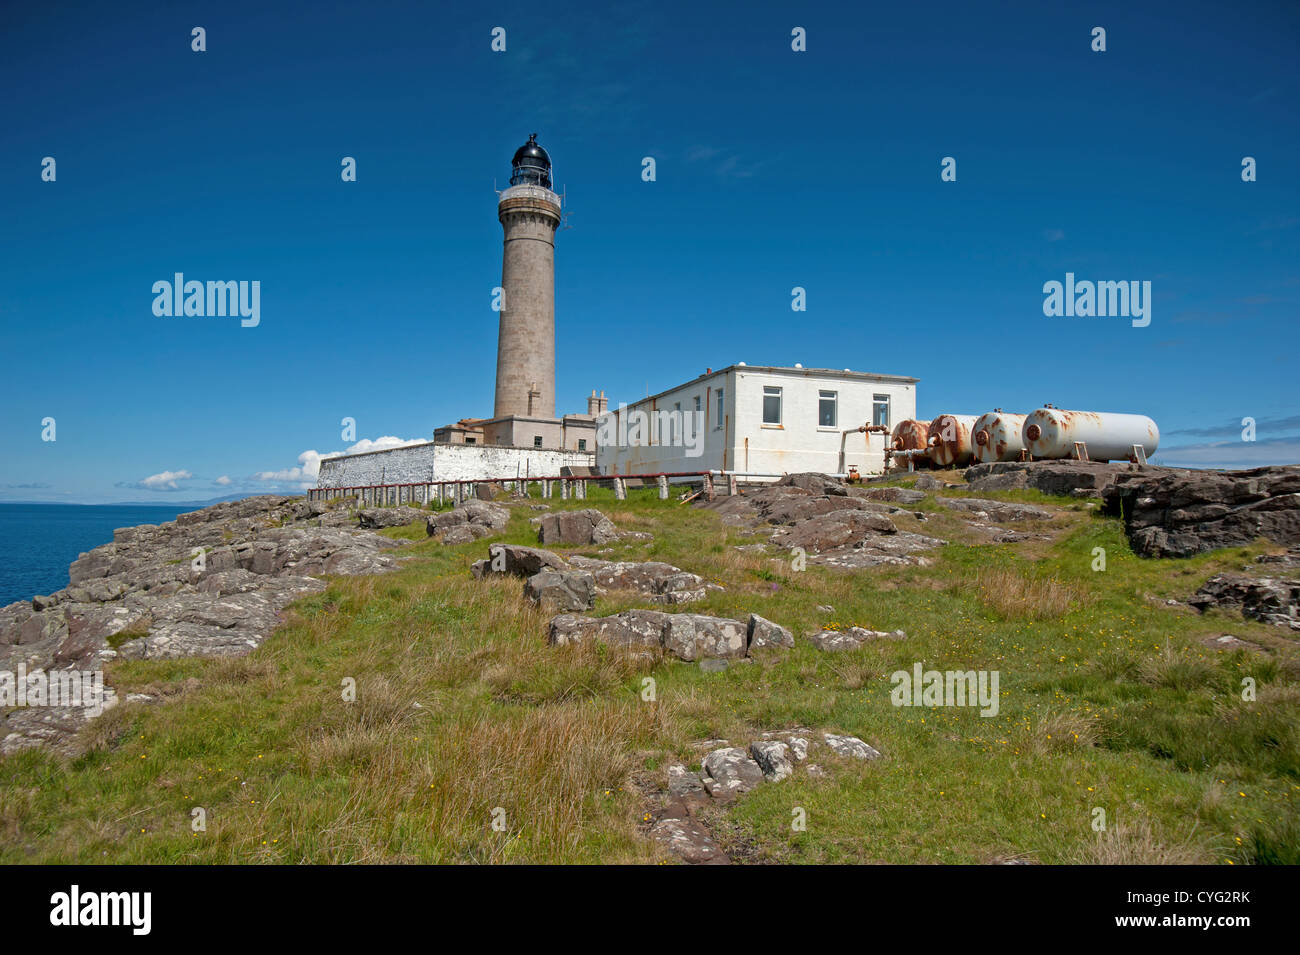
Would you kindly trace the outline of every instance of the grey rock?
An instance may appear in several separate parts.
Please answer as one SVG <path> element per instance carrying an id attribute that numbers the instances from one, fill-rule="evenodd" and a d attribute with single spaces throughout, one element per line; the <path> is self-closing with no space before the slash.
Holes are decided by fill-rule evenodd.
<path id="1" fill-rule="evenodd" d="M 747 649 L 747 627 L 738 620 L 719 618 L 696 614 L 668 614 L 665 626 L 663 641 L 664 649 L 683 660 L 690 661 L 705 658 L 743 657 Z"/>
<path id="2" fill-rule="evenodd" d="M 759 740 L 751 743 L 749 749 L 750 755 L 758 765 L 767 781 L 779 782 L 793 774 L 794 765 L 789 748 L 785 743 L 774 740 Z"/>
<path id="3" fill-rule="evenodd" d="M 881 753 L 857 737 L 823 733 L 823 738 L 833 751 L 842 756 L 869 760 L 881 758 Z"/>
<path id="4" fill-rule="evenodd" d="M 763 782 L 764 774 L 758 763 L 747 754 L 745 750 L 737 747 L 729 747 L 712 751 L 704 757 L 702 764 L 702 778 L 705 789 L 714 799 L 727 799 L 751 790 Z"/>
<path id="5" fill-rule="evenodd" d="M 756 648 L 771 647 L 794 648 L 794 636 L 790 630 L 756 614 L 750 614 L 747 629 L 747 639 L 748 647 L 751 651 Z"/>
<path id="6" fill-rule="evenodd" d="M 874 631 L 858 627 L 852 627 L 844 631 L 826 630 L 809 634 L 809 640 L 820 649 L 831 652 L 856 649 L 868 642 L 879 640 L 899 640 L 905 638 L 905 633 L 900 630 L 890 632 Z"/>
<path id="7" fill-rule="evenodd" d="M 596 597 L 596 585 L 592 575 L 581 570 L 565 571 L 546 569 L 526 579 L 524 596 L 536 603 L 548 605 L 564 611 L 581 611 L 591 609 L 594 605 Z"/>
<path id="8" fill-rule="evenodd" d="M 602 513 L 594 508 L 574 511 L 564 511 L 543 515 L 538 526 L 538 542 L 549 545 L 560 544 L 581 545 L 606 543 L 619 539 L 617 527 Z"/>
<path id="9" fill-rule="evenodd" d="M 358 518 L 359 526 L 366 529 L 376 529 L 405 526 L 428 517 L 427 512 L 414 508 L 403 506 L 366 509 L 361 511 Z"/>
<path id="10" fill-rule="evenodd" d="M 1031 505 L 975 498 L 940 498 L 940 503 L 948 508 L 976 515 L 998 523 L 1028 520 L 1049 520 L 1052 516 L 1051 511 Z"/>
<path id="11" fill-rule="evenodd" d="M 1243 574 L 1221 573 L 1210 578 L 1187 602 L 1202 613 L 1212 608 L 1240 612 L 1243 616 L 1266 623 L 1300 630 L 1300 579 L 1294 578 L 1257 577 Z"/>
<path id="12" fill-rule="evenodd" d="M 1291 465 L 1236 471 L 1196 471 L 1149 469 L 1117 475 L 1114 482 L 1102 489 L 1104 514 L 1121 517 L 1135 553 L 1147 557 L 1182 557 L 1219 548 L 1247 545 L 1262 537 L 1289 548 L 1300 544 L 1300 466 Z"/>

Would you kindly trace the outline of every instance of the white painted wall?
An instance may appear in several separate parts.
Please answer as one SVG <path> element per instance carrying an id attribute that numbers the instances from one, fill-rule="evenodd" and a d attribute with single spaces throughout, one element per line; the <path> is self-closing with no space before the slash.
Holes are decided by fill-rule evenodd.
<path id="1" fill-rule="evenodd" d="M 566 450 L 462 445 L 436 445 L 431 442 L 374 452 L 323 459 L 316 487 L 327 488 L 458 480 L 481 480 L 522 476 L 559 476 L 562 467 L 590 467 L 593 463 L 593 454 Z"/>
<path id="2" fill-rule="evenodd" d="M 636 408 L 648 412 L 694 409 L 697 395 L 706 413 L 702 455 L 693 458 L 682 445 L 632 446 L 597 442 L 596 461 L 603 473 L 649 473 L 716 469 L 765 474 L 779 474 L 812 471 L 841 474 L 854 465 L 863 475 L 883 473 L 886 436 L 850 431 L 873 420 L 873 401 L 876 394 L 890 397 L 889 427 L 916 414 L 916 382 L 897 376 L 871 376 L 820 369 L 778 369 L 735 366 L 682 385 L 627 407 L 622 416 Z M 763 424 L 764 386 L 781 387 L 782 419 L 779 426 Z M 837 419 L 835 427 L 819 427 L 819 400 L 822 389 L 837 393 Z M 719 420 L 717 390 L 723 390 L 722 416 Z"/>

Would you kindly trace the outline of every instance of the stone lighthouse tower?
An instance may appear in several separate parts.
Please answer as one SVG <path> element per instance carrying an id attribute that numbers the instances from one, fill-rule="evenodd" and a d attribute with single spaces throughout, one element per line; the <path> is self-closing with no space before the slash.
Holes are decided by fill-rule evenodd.
<path id="1" fill-rule="evenodd" d="M 499 195 L 498 216 L 505 234 L 502 273 L 503 303 L 500 311 L 494 418 L 516 417 L 535 419 L 555 419 L 554 252 L 554 237 L 561 220 L 561 199 L 552 189 L 550 157 L 533 135 L 514 154 L 510 186 Z"/>

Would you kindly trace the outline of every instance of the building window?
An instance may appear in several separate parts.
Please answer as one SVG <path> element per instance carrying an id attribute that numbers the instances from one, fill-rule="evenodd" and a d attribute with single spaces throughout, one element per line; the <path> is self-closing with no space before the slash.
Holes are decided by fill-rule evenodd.
<path id="1" fill-rule="evenodd" d="M 719 430 L 723 428 L 724 420 L 724 389 L 720 387 L 717 391 L 716 406 L 716 419 L 715 430 Z"/>
<path id="2" fill-rule="evenodd" d="M 875 394 L 873 397 L 873 425 L 888 428 L 890 427 L 890 395 Z"/>
<path id="3" fill-rule="evenodd" d="M 542 448 L 542 436 L 539 435 L 534 437 L 533 447 L 537 448 Z"/>
<path id="4" fill-rule="evenodd" d="M 837 412 L 837 392 L 833 391 L 821 390 L 819 394 L 819 412 L 818 421 L 819 427 L 833 428 L 837 426 L 838 419 Z"/>
<path id="5" fill-rule="evenodd" d="M 694 398 L 694 410 L 699 413 L 702 409 L 702 399 L 700 395 L 696 395 Z"/>
<path id="6" fill-rule="evenodd" d="M 577 449 L 580 451 L 586 451 L 587 447 L 587 443 L 586 439 L 578 439 L 577 444 Z"/>
<path id="7" fill-rule="evenodd" d="M 770 425 L 780 425 L 782 421 L 782 388 L 777 386 L 764 386 L 763 391 L 763 424 Z"/>
<path id="8" fill-rule="evenodd" d="M 472 445 L 476 444 L 476 437 L 465 436 L 464 443 L 468 445 Z"/>

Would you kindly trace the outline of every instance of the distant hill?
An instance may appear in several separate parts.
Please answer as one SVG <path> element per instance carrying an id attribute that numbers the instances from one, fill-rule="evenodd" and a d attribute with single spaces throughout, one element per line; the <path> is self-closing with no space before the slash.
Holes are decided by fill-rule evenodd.
<path id="1" fill-rule="evenodd" d="M 174 501 L 166 500 L 110 502 L 106 505 L 100 506 L 164 506 L 172 508 L 202 508 L 225 502 L 238 500 L 268 494 L 275 494 L 280 492 L 255 491 L 257 492 L 244 492 L 198 501 L 193 500 L 185 501 Z"/>

